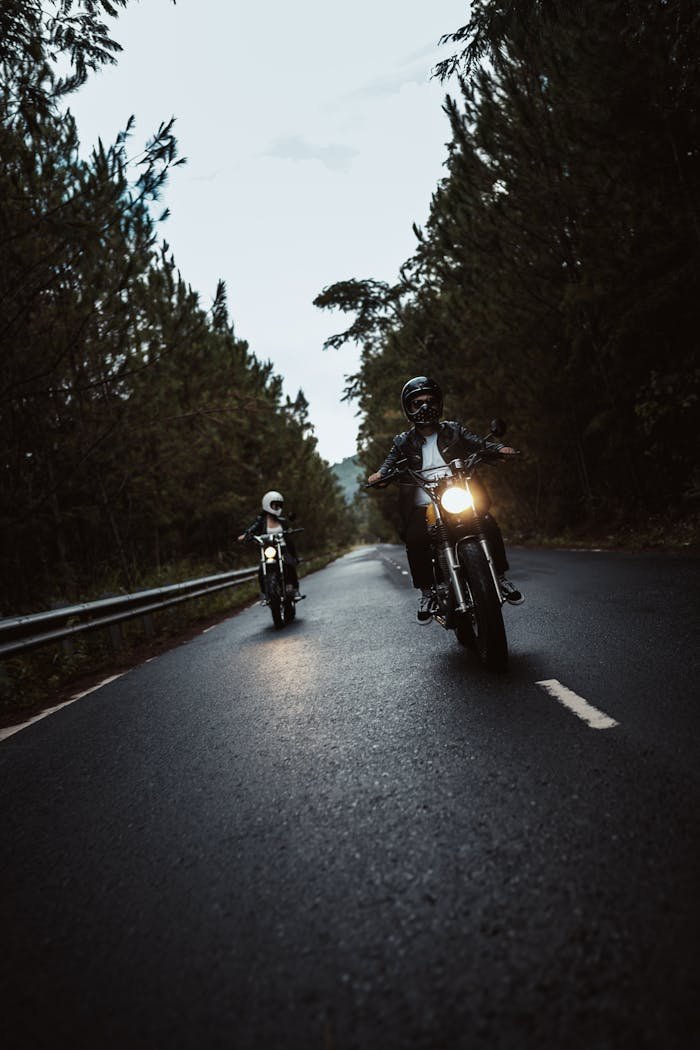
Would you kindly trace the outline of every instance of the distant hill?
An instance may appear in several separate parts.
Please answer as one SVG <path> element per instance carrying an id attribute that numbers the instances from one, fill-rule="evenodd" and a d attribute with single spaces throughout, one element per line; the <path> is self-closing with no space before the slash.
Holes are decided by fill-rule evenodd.
<path id="1" fill-rule="evenodd" d="M 347 457 L 339 463 L 331 464 L 331 469 L 339 481 L 343 490 L 345 500 L 349 504 L 353 502 L 354 498 L 358 491 L 360 482 L 363 476 L 361 469 L 357 461 L 356 457 Z"/>

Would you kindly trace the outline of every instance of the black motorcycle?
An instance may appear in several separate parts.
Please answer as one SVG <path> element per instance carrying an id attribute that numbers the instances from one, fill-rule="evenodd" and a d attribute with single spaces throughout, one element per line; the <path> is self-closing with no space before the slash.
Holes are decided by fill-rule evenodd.
<path id="1" fill-rule="evenodd" d="M 488 450 L 485 446 L 465 458 L 451 461 L 439 477 L 428 477 L 423 472 L 410 469 L 403 460 L 398 462 L 396 470 L 367 487 L 381 487 L 389 481 L 409 482 L 418 486 L 429 496 L 426 519 L 432 555 L 435 593 L 438 609 L 432 618 L 447 630 L 453 630 L 460 644 L 474 650 L 484 665 L 493 670 L 505 670 L 509 653 L 501 608 L 505 602 L 486 537 L 483 520 L 476 508 L 470 489 L 470 481 L 477 465 L 502 459 L 498 452 Z M 493 420 L 491 434 L 501 436 L 505 431 L 505 423 Z"/>
<path id="2" fill-rule="evenodd" d="M 296 602 L 301 600 L 306 596 L 295 593 L 295 586 L 289 579 L 289 571 L 286 559 L 286 537 L 291 534 L 301 532 L 303 527 L 250 536 L 259 544 L 260 562 L 261 590 L 265 596 L 261 603 L 269 607 L 275 627 L 280 628 L 294 620 L 296 613 Z"/>

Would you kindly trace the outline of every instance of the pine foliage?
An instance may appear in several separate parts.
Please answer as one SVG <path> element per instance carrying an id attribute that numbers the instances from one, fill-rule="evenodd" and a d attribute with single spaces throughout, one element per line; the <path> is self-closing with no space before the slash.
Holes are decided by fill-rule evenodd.
<path id="1" fill-rule="evenodd" d="M 236 547 L 235 537 L 254 517 L 264 490 L 282 488 L 291 507 L 305 508 L 304 552 L 323 549 L 329 535 L 343 543 L 348 527 L 341 492 L 327 465 L 318 455 L 302 391 L 293 403 L 282 395 L 282 380 L 237 337 L 228 315 L 225 284 L 220 281 L 209 309 L 183 278 L 160 231 L 161 197 L 169 175 L 180 163 L 172 120 L 162 124 L 142 149 L 133 148 L 133 118 L 111 146 L 100 142 L 87 159 L 80 156 L 75 121 L 58 101 L 119 50 L 103 23 L 124 0 L 61 0 L 53 5 L 8 2 L 0 14 L 0 457 L 0 615 L 36 610 L 54 602 L 95 596 L 105 582 L 130 590 L 163 565 L 185 559 L 229 566 L 252 556 Z M 69 73 L 55 74 L 56 58 Z"/>
<path id="2" fill-rule="evenodd" d="M 650 511 L 688 507 L 699 491 L 696 456 L 699 386 L 696 307 L 700 294 L 700 65 L 700 7 L 684 0 L 613 0 L 605 5 L 534 1 L 526 4 L 474 3 L 469 24 L 448 37 L 461 48 L 438 72 L 460 71 L 459 92 L 444 103 L 451 133 L 444 175 L 436 189 L 425 228 L 415 228 L 417 247 L 392 286 L 369 280 L 344 281 L 323 290 L 316 304 L 354 314 L 352 326 L 327 341 L 334 348 L 352 339 L 362 346 L 361 367 L 346 389 L 364 413 L 360 452 L 367 468 L 376 469 L 402 422 L 397 402 L 402 379 L 421 373 L 433 375 L 447 390 L 447 412 L 482 432 L 495 414 L 509 419 L 511 441 L 526 453 L 517 470 L 492 472 L 501 512 L 510 525 L 543 533 L 581 524 L 630 521 Z"/>

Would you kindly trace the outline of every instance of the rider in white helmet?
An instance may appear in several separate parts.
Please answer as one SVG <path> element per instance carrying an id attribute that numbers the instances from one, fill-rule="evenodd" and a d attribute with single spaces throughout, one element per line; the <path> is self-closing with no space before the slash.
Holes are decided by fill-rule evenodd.
<path id="1" fill-rule="evenodd" d="M 283 516 L 284 504 L 284 498 L 281 493 L 275 490 L 270 490 L 263 495 L 261 503 L 261 511 L 253 522 L 238 538 L 239 543 L 249 541 L 251 536 L 283 531 L 286 526 L 286 520 Z M 295 597 L 299 595 L 299 587 L 296 567 L 298 560 L 293 540 L 289 535 L 286 539 L 286 567 L 285 572 L 289 571 L 289 579 L 294 588 Z"/>

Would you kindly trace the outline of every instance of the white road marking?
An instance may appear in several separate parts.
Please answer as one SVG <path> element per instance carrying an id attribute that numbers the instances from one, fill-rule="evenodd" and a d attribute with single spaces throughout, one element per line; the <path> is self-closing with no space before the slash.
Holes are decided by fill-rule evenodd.
<path id="1" fill-rule="evenodd" d="M 604 729 L 616 727 L 619 723 L 592 705 L 587 701 L 555 679 L 543 680 L 535 683 L 543 688 L 553 697 L 564 706 L 570 710 L 593 729 Z"/>
<path id="2" fill-rule="evenodd" d="M 407 576 L 409 575 L 408 571 L 404 569 L 402 565 L 394 560 L 394 559 L 386 555 L 383 560 L 398 571 L 403 575 Z M 381 557 L 381 552 L 378 547 L 374 549 L 379 552 Z"/>
<path id="3" fill-rule="evenodd" d="M 217 625 L 213 625 L 205 629 L 200 633 L 204 634 L 207 633 L 212 630 L 213 630 L 215 626 L 219 626 Z"/>
<path id="4" fill-rule="evenodd" d="M 0 730 L 0 741 L 4 740 L 26 728 L 32 724 L 54 713 L 123 676 L 124 672 L 109 677 L 87 690 L 74 696 L 70 699 L 44 711 L 23 723 Z"/>

